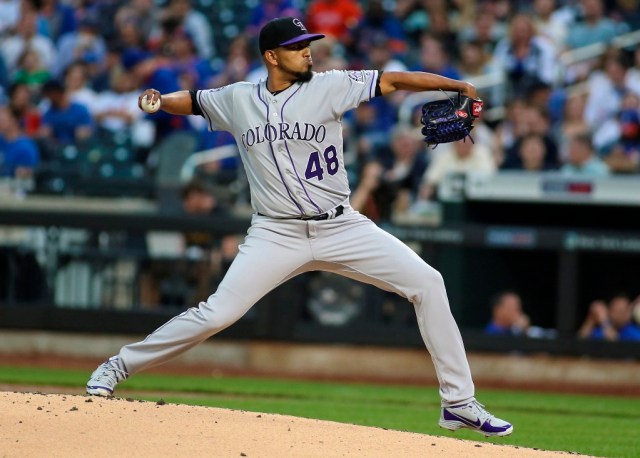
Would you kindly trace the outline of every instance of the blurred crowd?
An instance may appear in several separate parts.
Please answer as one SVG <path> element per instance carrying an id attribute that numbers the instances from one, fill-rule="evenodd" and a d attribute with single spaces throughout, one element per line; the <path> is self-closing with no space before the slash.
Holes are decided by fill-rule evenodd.
<path id="1" fill-rule="evenodd" d="M 568 175 L 591 176 L 640 172 L 640 47 L 633 41 L 618 47 L 616 38 L 640 28 L 640 6 L 638 0 L 366 0 L 263 0 L 214 1 L 200 0 L 0 0 L 0 175 L 29 178 L 50 164 L 92 162 L 104 176 L 117 175 L 120 163 L 124 174 L 153 176 L 159 160 L 153 156 L 154 147 L 178 131 L 192 133 L 196 151 L 234 143 L 229 134 L 207 132 L 204 119 L 165 114 L 146 115 L 137 108 L 138 94 L 150 86 L 162 92 L 215 87 L 242 80 L 257 81 L 265 77 L 255 40 L 261 26 L 271 18 L 288 15 L 300 17 L 311 31 L 328 35 L 313 45 L 314 70 L 375 68 L 383 71 L 418 70 L 478 82 L 479 93 L 486 102 L 487 114 L 473 131 L 474 143 L 466 141 L 430 149 L 421 141 L 419 102 L 411 106 L 405 93 L 389 98 L 377 98 L 353 111 L 345 120 L 345 157 L 354 191 L 354 206 L 377 220 L 388 220 L 393 212 L 411 211 L 416 205 L 437 199 L 438 185 L 449 172 L 552 171 Z M 208 166 L 206 174 L 234 174 L 239 164 L 233 157 Z M 576 59 L 576 49 L 601 44 L 604 51 Z M 408 106 L 409 118 L 401 120 L 401 111 Z M 94 147 L 97 141 L 110 146 L 102 149 Z"/>
<path id="2" fill-rule="evenodd" d="M 578 332 L 578 336 L 583 339 L 590 339 L 612 341 L 640 341 L 640 295 L 633 300 L 624 292 L 614 294 L 608 301 L 599 299 L 592 302 L 588 311 L 587 315 Z"/>
<path id="3" fill-rule="evenodd" d="M 591 303 L 586 316 L 578 330 L 577 335 L 580 339 L 585 339 L 607 341 L 627 341 L 640 342 L 640 295 L 633 299 L 625 292 L 617 292 L 607 300 L 601 299 L 595 300 Z M 510 290 L 499 292 L 491 301 L 491 318 L 484 330 L 487 335 L 508 336 L 524 336 L 534 338 L 552 338 L 556 336 L 556 331 L 533 325 L 528 315 L 524 310 L 522 298 L 517 292 Z"/>

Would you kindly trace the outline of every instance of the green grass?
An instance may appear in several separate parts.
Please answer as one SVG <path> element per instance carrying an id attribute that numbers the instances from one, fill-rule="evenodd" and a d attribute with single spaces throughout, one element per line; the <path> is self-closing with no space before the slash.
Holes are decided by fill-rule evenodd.
<path id="1" fill-rule="evenodd" d="M 118 386 L 118 396 L 140 399 L 157 400 L 161 397 L 168 402 L 229 408 L 291 415 L 417 432 L 546 449 L 571 451 L 600 456 L 631 457 L 640 456 L 640 398 L 628 398 L 540 393 L 499 390 L 482 390 L 477 397 L 494 413 L 511 421 L 515 426 L 514 435 L 508 438 L 488 439 L 470 431 L 459 431 L 455 435 L 438 428 L 439 400 L 436 387 L 401 386 L 227 377 L 205 377 L 140 374 Z M 78 387 L 81 393 L 89 371 L 80 371 L 0 366 L 0 383 Z"/>

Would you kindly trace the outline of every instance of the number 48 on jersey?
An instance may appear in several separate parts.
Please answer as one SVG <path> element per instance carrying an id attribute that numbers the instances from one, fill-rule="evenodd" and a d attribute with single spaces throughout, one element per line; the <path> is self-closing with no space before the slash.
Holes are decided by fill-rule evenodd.
<path id="1" fill-rule="evenodd" d="M 317 150 L 310 154 L 305 173 L 305 179 L 317 178 L 319 180 L 323 180 L 325 170 L 323 168 L 320 158 L 320 154 Z M 322 154 L 326 165 L 326 172 L 330 175 L 335 175 L 339 168 L 339 163 L 336 148 L 332 145 L 328 146 Z"/>

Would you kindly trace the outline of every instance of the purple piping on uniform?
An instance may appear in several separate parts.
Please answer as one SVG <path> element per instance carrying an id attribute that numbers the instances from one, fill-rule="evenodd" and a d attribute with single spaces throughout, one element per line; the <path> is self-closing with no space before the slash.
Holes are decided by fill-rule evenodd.
<path id="1" fill-rule="evenodd" d="M 201 101 L 201 95 L 202 91 L 197 91 L 197 99 L 200 106 L 201 110 L 206 116 L 209 122 L 209 126 L 211 131 L 215 130 L 213 128 L 213 124 L 211 118 L 206 110 L 202 109 L 203 105 Z"/>
<path id="2" fill-rule="evenodd" d="M 129 377 L 129 372 L 124 361 L 121 360 L 121 358 L 118 358 L 118 361 L 121 366 L 122 366 L 121 368 Z"/>
<path id="3" fill-rule="evenodd" d="M 203 110 L 203 105 L 201 101 L 201 93 L 204 91 L 197 91 L 196 95 L 197 95 L 198 102 L 200 106 L 201 110 L 205 115 L 209 122 L 210 129 L 213 131 L 214 130 L 212 121 L 208 113 L 204 108 Z M 238 147 L 238 151 L 241 157 L 242 157 L 243 153 L 243 148 Z M 249 163 L 247 160 L 246 164 L 249 165 Z"/>
<path id="4" fill-rule="evenodd" d="M 285 181 L 278 164 L 271 142 L 268 142 L 271 153 L 278 172 L 282 182 L 290 198 L 299 210 L 301 215 L 304 215 L 304 210 L 293 197 Z M 269 121 L 269 107 L 267 103 L 262 99 L 261 94 L 261 86 L 259 83 L 258 88 L 258 97 L 261 102 L 265 105 L 266 109 L 266 118 L 267 124 Z"/>
<path id="5" fill-rule="evenodd" d="M 187 314 L 192 308 L 196 309 L 196 311 L 200 310 L 194 307 L 192 307 L 175 316 L 171 319 L 156 329 L 154 332 L 156 332 L 162 329 L 170 323 L 179 318 Z M 143 343 L 147 341 L 151 336 L 151 334 L 148 334 L 142 342 Z"/>
<path id="6" fill-rule="evenodd" d="M 370 99 L 372 99 L 374 95 L 373 93 L 374 81 L 378 80 L 377 79 L 377 73 L 374 73 L 374 78 L 371 79 L 370 88 Z"/>
<path id="7" fill-rule="evenodd" d="M 284 144 L 288 154 L 289 158 L 297 179 L 305 193 L 309 201 L 316 209 L 318 213 L 323 213 L 319 206 L 313 201 L 305 187 L 298 173 L 291 155 L 286 138 Z M 284 118 L 283 111 L 284 113 L 284 108 L 288 102 L 300 89 L 303 86 L 300 84 L 296 90 L 291 94 L 283 104 L 281 110 L 280 116 L 281 122 L 285 123 L 284 122 Z"/>

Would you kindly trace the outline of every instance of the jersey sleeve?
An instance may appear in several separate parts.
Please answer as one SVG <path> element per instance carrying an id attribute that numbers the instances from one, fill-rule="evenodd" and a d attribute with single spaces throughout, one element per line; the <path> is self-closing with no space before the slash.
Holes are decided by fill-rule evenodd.
<path id="1" fill-rule="evenodd" d="M 228 131 L 232 131 L 232 124 L 234 105 L 234 84 L 218 88 L 196 91 L 196 100 L 204 117 L 208 121 L 209 130 L 214 131 L 219 130 Z"/>
<path id="2" fill-rule="evenodd" d="M 378 75 L 378 70 L 361 70 L 357 71 L 336 71 L 330 72 L 330 80 L 331 87 L 329 90 L 333 99 L 334 108 L 337 113 L 341 115 L 347 111 L 356 107 L 361 103 L 369 100 L 375 96 L 375 92 Z"/>

